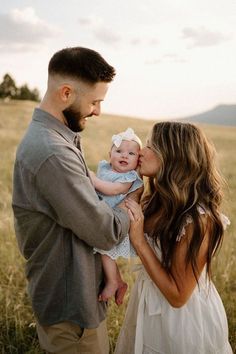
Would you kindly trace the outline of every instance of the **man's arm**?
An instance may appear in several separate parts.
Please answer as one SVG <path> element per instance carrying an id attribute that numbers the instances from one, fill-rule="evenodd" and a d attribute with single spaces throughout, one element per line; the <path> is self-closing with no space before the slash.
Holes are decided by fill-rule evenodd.
<path id="1" fill-rule="evenodd" d="M 129 219 L 127 214 L 119 208 L 112 209 L 103 201 L 98 198 L 87 172 L 87 170 L 80 156 L 68 149 L 60 154 L 51 156 L 48 160 L 43 163 L 38 172 L 36 178 L 37 190 L 40 190 L 40 197 L 45 199 L 49 204 L 52 211 L 51 217 L 60 225 L 73 231 L 73 233 L 86 242 L 90 246 L 103 249 L 110 249 L 127 234 L 129 227 Z"/>

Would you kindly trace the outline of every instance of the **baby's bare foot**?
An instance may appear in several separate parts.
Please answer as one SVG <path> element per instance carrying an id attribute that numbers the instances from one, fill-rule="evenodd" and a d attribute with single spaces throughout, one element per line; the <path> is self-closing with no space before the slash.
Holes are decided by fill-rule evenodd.
<path id="1" fill-rule="evenodd" d="M 120 282 L 115 294 L 115 301 L 117 305 L 121 305 L 123 302 L 124 297 L 128 287 L 127 283 L 126 283 L 122 281 L 123 282 Z"/>
<path id="2" fill-rule="evenodd" d="M 98 298 L 99 301 L 108 301 L 111 297 L 115 295 L 118 290 L 118 286 L 119 286 L 118 282 L 107 282 L 105 286 Z"/>

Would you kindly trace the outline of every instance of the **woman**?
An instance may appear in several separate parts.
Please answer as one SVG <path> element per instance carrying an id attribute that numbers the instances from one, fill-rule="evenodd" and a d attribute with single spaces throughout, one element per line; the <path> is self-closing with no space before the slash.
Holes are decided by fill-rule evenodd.
<path id="1" fill-rule="evenodd" d="M 130 238 L 142 262 L 141 269 L 131 295 L 122 329 L 118 341 L 115 354 L 200 354 L 217 353 L 221 354 L 232 353 L 228 338 L 228 327 L 225 311 L 220 297 L 211 281 L 211 260 L 222 241 L 224 227 L 230 222 L 219 211 L 222 198 L 220 177 L 216 169 L 213 148 L 199 129 L 191 124 L 171 122 L 154 124 L 150 138 L 140 154 L 140 173 L 148 178 L 141 207 L 131 199 L 126 201 L 131 221 Z"/>

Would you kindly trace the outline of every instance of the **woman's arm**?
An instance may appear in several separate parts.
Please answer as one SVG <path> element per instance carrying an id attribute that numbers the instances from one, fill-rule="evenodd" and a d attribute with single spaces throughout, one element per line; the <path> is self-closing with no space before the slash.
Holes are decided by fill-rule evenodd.
<path id="1" fill-rule="evenodd" d="M 187 302 L 197 284 L 191 264 L 189 264 L 186 268 L 185 259 L 192 233 L 192 226 L 190 223 L 186 229 L 186 234 L 177 245 L 171 268 L 171 274 L 167 273 L 144 237 L 143 227 L 144 221 L 142 211 L 139 205 L 131 200 L 127 200 L 126 204 L 131 221 L 131 225 L 129 234 L 131 241 L 147 272 L 153 281 L 160 290 L 170 304 L 174 307 L 181 307 Z M 208 247 L 208 239 L 209 235 L 206 233 L 198 254 L 197 261 L 197 265 L 200 275 L 206 262 L 207 251 Z"/>
<path id="2" fill-rule="evenodd" d="M 104 181 L 97 177 L 93 171 L 89 171 L 93 184 L 96 190 L 104 194 L 109 196 L 121 194 L 126 194 L 129 190 L 132 185 L 133 182 L 119 183 L 121 182 L 114 182 Z"/>

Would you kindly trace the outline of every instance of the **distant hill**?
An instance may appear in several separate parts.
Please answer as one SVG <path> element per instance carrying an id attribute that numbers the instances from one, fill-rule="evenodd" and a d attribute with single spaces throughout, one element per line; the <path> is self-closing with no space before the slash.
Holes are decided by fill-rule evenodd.
<path id="1" fill-rule="evenodd" d="M 236 126 L 236 104 L 234 105 L 219 105 L 214 108 L 211 110 L 198 114 L 197 114 L 179 119 L 182 121 L 182 120 L 192 122 L 208 124 L 220 125 L 231 126 Z"/>

